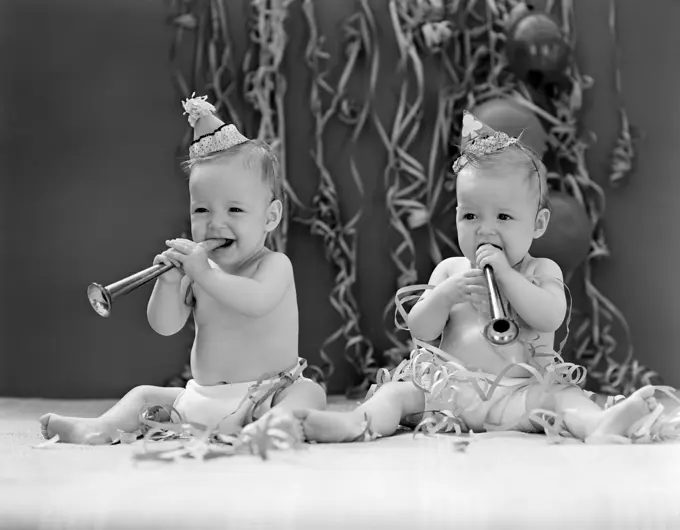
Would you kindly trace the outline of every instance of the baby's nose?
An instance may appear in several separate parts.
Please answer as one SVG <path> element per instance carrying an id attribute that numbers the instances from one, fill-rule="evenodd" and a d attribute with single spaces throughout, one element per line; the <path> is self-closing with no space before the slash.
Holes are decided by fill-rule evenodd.
<path id="1" fill-rule="evenodd" d="M 224 228 L 227 224 L 227 216 L 216 213 L 211 216 L 208 223 L 209 227 L 220 228 Z"/>
<path id="2" fill-rule="evenodd" d="M 481 234 L 490 234 L 495 233 L 496 227 L 496 225 L 494 221 L 485 221 L 479 224 L 478 232 Z"/>

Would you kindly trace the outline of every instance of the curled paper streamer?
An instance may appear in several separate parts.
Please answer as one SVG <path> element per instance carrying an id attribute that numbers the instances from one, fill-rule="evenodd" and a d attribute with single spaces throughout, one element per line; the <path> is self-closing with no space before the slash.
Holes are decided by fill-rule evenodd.
<path id="1" fill-rule="evenodd" d="M 361 331 L 361 312 L 353 291 L 357 276 L 357 235 L 356 226 L 362 214 L 361 208 L 346 222 L 334 178 L 326 164 L 324 141 L 326 127 L 332 118 L 341 116 L 343 103 L 347 97 L 347 84 L 352 76 L 359 54 L 370 49 L 371 45 L 364 31 L 369 25 L 369 21 L 359 14 L 345 24 L 348 59 L 335 87 L 331 86 L 327 80 L 328 69 L 324 66 L 329 54 L 322 48 L 323 38 L 318 29 L 312 0 L 304 0 L 302 7 L 309 29 L 309 40 L 305 52 L 305 59 L 311 74 L 310 108 L 314 119 L 314 139 L 311 149 L 311 155 L 317 170 L 319 179 L 317 190 L 312 200 L 313 209 L 309 217 L 299 221 L 310 226 L 310 233 L 322 237 L 325 249 L 325 257 L 335 270 L 334 286 L 329 297 L 331 305 L 342 318 L 342 323 L 322 344 L 320 354 L 325 366 L 324 374 L 326 381 L 334 372 L 334 363 L 327 351 L 328 347 L 337 341 L 343 343 L 346 358 L 361 379 L 357 386 L 348 390 L 349 395 L 359 390 L 363 395 L 368 387 L 368 380 L 375 372 L 377 363 L 373 357 L 374 348 L 369 338 Z M 352 143 L 356 142 L 357 136 L 364 124 L 370 101 L 369 96 L 361 110 L 357 111 Z M 350 158 L 350 169 L 359 194 L 363 196 L 363 188 L 352 156 Z"/>
<path id="2" fill-rule="evenodd" d="M 281 0 L 274 2 L 263 0 L 254 0 L 249 3 L 250 19 L 248 23 L 252 30 L 248 32 L 250 42 L 244 58 L 244 98 L 254 109 L 258 125 L 257 138 L 269 144 L 278 158 L 283 188 L 290 205 L 304 208 L 292 187 L 287 176 L 287 148 L 285 102 L 287 84 L 282 65 L 288 42 L 288 37 L 285 26 L 292 0 Z M 272 233 L 271 241 L 275 251 L 285 252 L 287 246 L 289 215 L 285 214 L 282 219 L 278 230 Z M 225 28 L 228 35 L 229 30 Z"/>
<path id="3" fill-rule="evenodd" d="M 290 413 L 275 415 L 270 413 L 261 424 L 252 424 L 243 429 L 238 435 L 226 435 L 196 424 L 182 423 L 164 423 L 159 425 L 149 424 L 150 429 L 144 436 L 144 450 L 135 456 L 139 460 L 157 460 L 170 462 L 182 458 L 193 458 L 199 460 L 205 460 L 222 456 L 231 456 L 241 454 L 257 455 L 263 460 L 267 460 L 272 450 L 286 450 L 300 447 L 304 440 L 301 422 Z M 175 446 L 168 448 L 164 445 L 159 448 L 153 444 L 159 441 L 173 441 L 178 442 Z"/>
<path id="4" fill-rule="evenodd" d="M 370 418 L 366 412 L 364 415 L 364 420 L 362 423 L 362 432 L 355 438 L 350 441 L 355 442 L 367 442 L 372 441 L 381 437 L 381 435 L 373 432 L 370 427 Z"/>

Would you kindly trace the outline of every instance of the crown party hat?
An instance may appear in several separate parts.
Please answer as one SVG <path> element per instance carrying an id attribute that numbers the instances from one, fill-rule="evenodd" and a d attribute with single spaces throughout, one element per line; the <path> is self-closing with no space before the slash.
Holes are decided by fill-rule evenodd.
<path id="1" fill-rule="evenodd" d="M 464 111 L 463 116 L 462 139 L 460 151 L 460 155 L 454 164 L 453 168 L 456 173 L 462 169 L 467 162 L 501 151 L 513 145 L 523 147 L 518 138 L 512 137 L 505 133 L 500 131 L 496 131 L 489 126 L 478 119 L 468 111 Z"/>

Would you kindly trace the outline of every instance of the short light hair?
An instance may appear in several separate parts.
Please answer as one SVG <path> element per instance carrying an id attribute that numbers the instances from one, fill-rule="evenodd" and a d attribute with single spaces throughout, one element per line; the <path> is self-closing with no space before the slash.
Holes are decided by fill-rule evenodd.
<path id="1" fill-rule="evenodd" d="M 467 167 L 487 169 L 501 167 L 506 168 L 518 168 L 526 170 L 529 183 L 531 189 L 537 188 L 539 195 L 539 210 L 544 208 L 551 210 L 547 177 L 547 169 L 539 156 L 530 148 L 522 144 L 517 143 L 501 150 L 480 156 L 470 157 L 463 155 L 467 159 L 458 173 Z"/>
<path id="2" fill-rule="evenodd" d="M 245 166 L 249 169 L 256 169 L 260 174 L 264 182 L 269 188 L 273 196 L 273 200 L 277 200 L 284 201 L 283 189 L 280 172 L 280 165 L 276 156 L 271 148 L 266 142 L 257 139 L 253 140 L 249 140 L 225 150 L 210 154 L 203 157 L 188 160 L 182 163 L 182 167 L 187 174 L 191 175 L 192 170 L 196 167 L 205 163 L 216 161 L 225 158 L 232 158 L 238 156 L 243 156 Z"/>

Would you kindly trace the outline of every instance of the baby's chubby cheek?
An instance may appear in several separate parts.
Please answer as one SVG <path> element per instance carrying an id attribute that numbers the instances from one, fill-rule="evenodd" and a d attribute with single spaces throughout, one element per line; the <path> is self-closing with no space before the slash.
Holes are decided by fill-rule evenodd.
<path id="1" fill-rule="evenodd" d="M 207 219 L 201 217 L 205 216 L 196 213 L 192 210 L 190 210 L 190 229 L 191 235 L 193 240 L 205 233 L 207 228 Z"/>
<path id="2" fill-rule="evenodd" d="M 191 232 L 192 240 L 196 242 L 200 242 L 205 240 L 206 231 L 206 227 L 198 223 L 193 223 L 192 221 L 191 228 Z"/>

